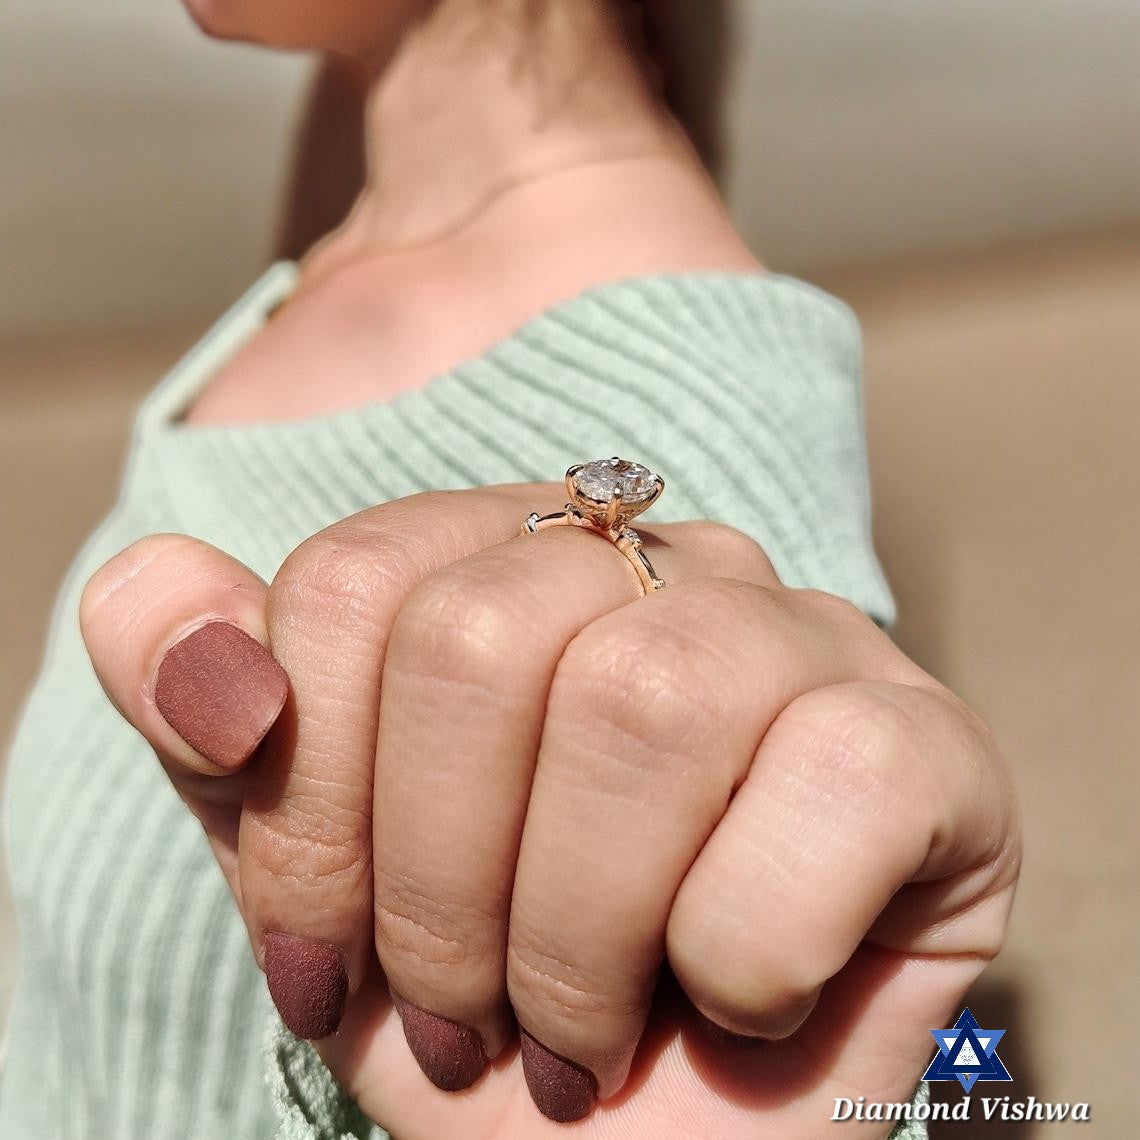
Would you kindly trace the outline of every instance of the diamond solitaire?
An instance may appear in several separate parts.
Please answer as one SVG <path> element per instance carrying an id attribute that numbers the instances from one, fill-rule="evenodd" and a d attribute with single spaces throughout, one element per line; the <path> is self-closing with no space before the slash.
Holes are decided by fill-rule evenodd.
<path id="1" fill-rule="evenodd" d="M 649 507 L 660 495 L 664 488 L 664 480 L 641 464 L 616 457 L 572 466 L 566 473 L 566 485 L 573 504 L 583 513 L 607 529 L 617 529 Z"/>
<path id="2" fill-rule="evenodd" d="M 522 534 L 535 534 L 552 526 L 572 526 L 584 528 L 606 539 L 625 557 L 636 572 L 644 594 L 650 594 L 664 587 L 665 581 L 658 577 L 643 549 L 644 539 L 626 523 L 653 505 L 664 489 L 664 478 L 638 463 L 614 457 L 574 465 L 566 472 L 565 483 L 570 499 L 563 511 L 543 516 L 536 512 L 530 513 L 522 527 Z"/>

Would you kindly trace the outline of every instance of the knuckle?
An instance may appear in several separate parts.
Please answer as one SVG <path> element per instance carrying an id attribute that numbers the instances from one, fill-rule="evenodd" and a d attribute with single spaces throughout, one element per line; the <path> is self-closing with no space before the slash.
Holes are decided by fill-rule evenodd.
<path id="1" fill-rule="evenodd" d="M 872 618 L 851 601 L 841 596 L 815 588 L 797 588 L 785 592 L 789 603 L 799 619 L 808 621 L 840 648 L 844 655 L 859 662 L 865 674 L 873 673 L 889 683 L 918 688 L 937 688 L 937 683 L 899 649 L 886 633 L 878 627 Z"/>
<path id="2" fill-rule="evenodd" d="M 270 586 L 269 601 L 271 608 L 307 608 L 322 612 L 348 610 L 370 611 L 384 594 L 404 590 L 406 577 L 403 536 L 384 529 L 364 531 L 349 524 L 338 524 L 307 539 L 286 558 Z"/>
<path id="3" fill-rule="evenodd" d="M 939 708 L 956 724 L 964 740 L 975 750 L 997 764 L 1004 765 L 1001 749 L 992 728 L 982 715 L 951 690 L 936 682 L 928 687 L 924 687 L 924 696 L 937 703 Z"/>
<path id="4" fill-rule="evenodd" d="M 393 648 L 401 651 L 401 662 L 407 661 L 413 669 L 417 661 L 423 663 L 421 671 L 443 679 L 469 680 L 493 675 L 514 648 L 525 643 L 525 627 L 509 594 L 509 586 L 454 567 L 449 573 L 432 575 L 414 589 L 401 609 L 393 629 Z"/>
<path id="5" fill-rule="evenodd" d="M 416 881 L 405 875 L 377 870 L 374 897 L 374 930 L 376 946 L 381 958 L 393 954 L 403 955 L 421 965 L 449 967 L 502 959 L 500 923 L 485 912 L 443 896 L 437 891 L 427 892 Z"/>
<path id="6" fill-rule="evenodd" d="M 687 742 L 696 739 L 709 723 L 730 715 L 723 676 L 724 664 L 712 648 L 691 635 L 667 624 L 643 621 L 605 623 L 605 628 L 590 627 L 571 642 L 558 667 L 549 700 L 554 714 L 581 719 L 584 715 L 646 752 L 658 755 L 681 754 Z"/>
<path id="7" fill-rule="evenodd" d="M 829 686 L 798 698 L 789 709 L 796 708 L 791 718 L 807 738 L 804 750 L 794 749 L 792 755 L 805 753 L 811 757 L 815 779 L 826 787 L 830 796 L 856 802 L 874 798 L 886 791 L 901 792 L 905 781 L 904 763 L 910 741 L 926 733 L 913 712 L 890 692 L 891 686 L 857 682 Z"/>
<path id="8" fill-rule="evenodd" d="M 870 622 L 860 609 L 848 600 L 838 595 L 820 589 L 807 587 L 794 590 L 795 597 L 811 611 L 838 624 L 864 624 Z"/>
<path id="9" fill-rule="evenodd" d="M 712 566 L 714 576 L 745 579 L 759 578 L 775 580 L 777 576 L 768 555 L 760 544 L 752 536 L 727 524 L 710 521 L 702 521 L 693 524 L 697 541 Z"/>

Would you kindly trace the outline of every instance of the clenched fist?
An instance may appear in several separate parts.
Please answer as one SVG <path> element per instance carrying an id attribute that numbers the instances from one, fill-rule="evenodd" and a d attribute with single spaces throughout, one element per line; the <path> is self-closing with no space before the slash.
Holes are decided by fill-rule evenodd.
<path id="1" fill-rule="evenodd" d="M 206 833 L 231 886 L 278 1009 L 291 1029 L 308 1038 L 366 1113 L 404 1140 L 560 1137 L 568 1120 L 588 1140 L 818 1138 L 838 1096 L 907 1100 L 930 1051 L 929 1027 L 943 1024 L 1003 937 L 1019 862 L 1019 825 L 1009 779 L 984 723 L 847 602 L 817 591 L 785 588 L 754 541 L 717 523 L 638 526 L 664 589 L 645 597 L 630 565 L 608 541 L 575 526 L 518 534 L 527 512 L 557 510 L 566 495 L 552 483 L 416 495 L 359 513 L 313 536 L 290 554 L 269 586 L 225 553 L 189 537 L 162 533 L 137 542 L 99 569 L 84 592 L 80 619 L 89 653 L 108 696 L 149 742 Z M 882 1125 L 850 1123 L 845 1136 L 874 1137 Z"/>

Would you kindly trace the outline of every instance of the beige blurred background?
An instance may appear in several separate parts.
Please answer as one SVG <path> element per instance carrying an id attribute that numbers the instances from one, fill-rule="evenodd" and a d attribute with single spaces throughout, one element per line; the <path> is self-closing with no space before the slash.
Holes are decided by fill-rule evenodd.
<path id="1" fill-rule="evenodd" d="M 901 605 L 896 637 L 915 658 L 974 703 L 992 722 L 1018 774 L 1028 830 L 1027 864 L 1008 948 L 970 999 L 982 1023 L 1008 1029 L 1001 1053 L 1015 1077 L 1014 1096 L 1092 1103 L 1093 1136 L 1132 1138 L 1140 927 L 1137 744 L 1140 739 L 1140 597 L 1134 587 L 1140 555 L 1140 9 L 1134 0 L 941 0 L 739 0 L 731 6 L 725 185 L 737 219 L 769 263 L 836 290 L 856 308 L 865 327 L 868 418 L 879 548 Z M 0 0 L 0 738 L 6 742 L 37 661 L 55 586 L 79 543 L 112 502 L 131 413 L 143 393 L 267 261 L 290 132 L 310 62 L 203 42 L 172 0 L 104 0 L 96 5 Z M 10 994 L 17 953 L 5 886 L 0 889 L 0 1011 Z M 973 1122 L 968 1134 L 1044 1138 L 1070 1127 Z"/>

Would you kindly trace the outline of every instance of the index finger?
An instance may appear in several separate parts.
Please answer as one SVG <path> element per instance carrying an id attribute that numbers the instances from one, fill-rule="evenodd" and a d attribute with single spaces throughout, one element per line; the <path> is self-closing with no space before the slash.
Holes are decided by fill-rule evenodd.
<path id="1" fill-rule="evenodd" d="M 291 681 L 291 697 L 278 728 L 266 742 L 244 797 L 239 839 L 241 893 L 254 950 L 267 975 L 270 992 L 286 1024 L 296 1035 L 316 1039 L 335 1032 L 350 994 L 360 985 L 372 956 L 372 790 L 383 663 L 393 622 L 408 592 L 435 570 L 518 534 L 528 508 L 551 510 L 565 493 L 555 484 L 541 484 L 419 494 L 360 512 L 307 539 L 284 561 L 268 591 L 266 618 L 270 642 Z"/>

